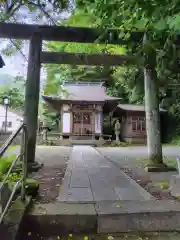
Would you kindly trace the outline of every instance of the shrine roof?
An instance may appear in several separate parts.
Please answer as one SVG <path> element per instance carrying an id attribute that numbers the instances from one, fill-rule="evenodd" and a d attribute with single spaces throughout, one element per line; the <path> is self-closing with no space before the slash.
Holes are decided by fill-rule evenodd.
<path id="1" fill-rule="evenodd" d="M 126 111 L 145 111 L 145 106 L 143 105 L 129 104 L 118 104 L 118 108 L 119 108 Z M 161 112 L 166 112 L 166 110 L 161 108 L 160 109 Z"/>
<path id="2" fill-rule="evenodd" d="M 43 96 L 44 99 L 48 101 L 48 100 L 71 101 L 76 101 L 95 102 L 101 102 L 112 101 L 116 101 L 120 100 L 120 98 L 112 97 L 107 94 L 106 89 L 103 85 L 103 83 L 101 82 L 65 82 L 63 86 L 63 90 L 61 96 Z"/>

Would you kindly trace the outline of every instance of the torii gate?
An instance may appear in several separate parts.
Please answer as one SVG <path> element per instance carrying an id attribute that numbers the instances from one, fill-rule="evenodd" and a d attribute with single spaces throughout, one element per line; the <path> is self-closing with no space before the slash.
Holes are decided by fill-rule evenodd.
<path id="1" fill-rule="evenodd" d="M 144 34 L 143 32 L 132 32 L 130 38 L 126 40 L 126 39 L 119 38 L 119 31 L 115 29 L 104 30 L 100 29 L 84 28 L 57 26 L 34 25 L 6 23 L 0 23 L 0 38 L 8 38 L 17 39 L 30 40 L 27 77 L 25 98 L 24 121 L 27 127 L 28 136 L 27 145 L 27 159 L 29 163 L 33 163 L 35 158 L 36 138 L 36 133 L 38 117 L 38 109 L 40 85 L 40 69 L 42 63 L 69 64 L 84 65 L 95 65 L 118 66 L 124 64 L 131 64 L 134 59 L 130 56 L 126 56 L 102 54 L 87 55 L 87 54 L 47 52 L 42 51 L 42 40 L 51 41 L 76 42 L 81 43 L 94 43 L 94 42 L 106 44 L 111 44 L 126 45 L 131 42 L 141 42 Z M 149 99 L 155 97 L 156 92 L 154 96 L 146 94 Z M 156 132 L 155 128 L 154 132 Z"/>

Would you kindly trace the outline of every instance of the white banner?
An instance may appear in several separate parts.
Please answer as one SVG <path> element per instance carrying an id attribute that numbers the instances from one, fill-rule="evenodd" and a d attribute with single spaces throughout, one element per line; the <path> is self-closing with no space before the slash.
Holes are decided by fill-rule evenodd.
<path id="1" fill-rule="evenodd" d="M 71 120 L 70 122 L 71 117 L 70 119 L 70 113 L 66 112 L 64 113 L 63 114 L 63 122 L 62 120 L 63 124 L 63 133 L 70 133 L 71 125 Z"/>
<path id="2" fill-rule="evenodd" d="M 96 112 L 95 119 L 95 133 L 97 133 L 101 134 L 101 122 L 102 114 L 103 113 L 99 112 L 97 114 Z"/>

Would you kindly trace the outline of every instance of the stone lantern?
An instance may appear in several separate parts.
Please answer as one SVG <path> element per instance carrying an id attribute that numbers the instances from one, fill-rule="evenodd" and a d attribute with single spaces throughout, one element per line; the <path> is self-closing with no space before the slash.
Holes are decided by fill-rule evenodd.
<path id="1" fill-rule="evenodd" d="M 47 133 L 50 129 L 48 125 L 48 122 L 45 120 L 44 119 L 42 126 L 42 132 L 43 138 L 43 142 L 47 142 L 48 138 L 47 140 Z"/>

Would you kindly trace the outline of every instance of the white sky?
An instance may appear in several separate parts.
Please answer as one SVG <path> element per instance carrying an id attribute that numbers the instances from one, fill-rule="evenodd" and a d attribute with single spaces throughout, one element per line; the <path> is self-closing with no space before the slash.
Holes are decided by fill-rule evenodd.
<path id="1" fill-rule="evenodd" d="M 17 75 L 21 75 L 26 76 L 27 74 L 27 63 L 23 57 L 18 51 L 17 53 L 12 56 L 8 57 L 2 55 L 6 66 L 0 69 L 0 73 L 3 73 L 15 76 Z M 23 23 L 28 23 L 28 24 L 32 23 L 41 24 L 48 24 L 47 18 L 43 17 L 43 18 L 37 20 L 37 18 L 38 10 L 35 14 L 35 12 L 29 12 L 29 10 L 25 7 L 21 7 L 21 8 L 16 15 L 16 18 L 17 22 L 22 22 L 22 18 L 23 19 Z M 59 14 L 55 14 L 54 12 L 51 12 L 51 6 L 47 4 L 46 6 L 46 10 L 50 13 L 53 19 L 58 20 L 64 19 L 69 17 L 71 13 L 65 12 Z M 27 59 L 28 57 L 28 50 L 29 46 L 28 42 L 24 47 L 22 51 L 26 56 Z M 4 46 L 5 45 L 6 45 L 8 40 L 4 40 L 0 45 L 0 53 Z M 45 79 L 45 74 L 43 68 L 42 71 L 41 78 Z"/>
<path id="2" fill-rule="evenodd" d="M 17 75 L 21 75 L 26 76 L 27 68 L 27 64 L 23 58 L 23 57 L 20 56 L 20 54 L 16 54 L 16 55 L 9 57 L 4 57 L 3 55 L 3 59 L 5 63 L 5 66 L 4 67 L 0 69 L 0 73 L 3 73 L 15 76 Z"/>

